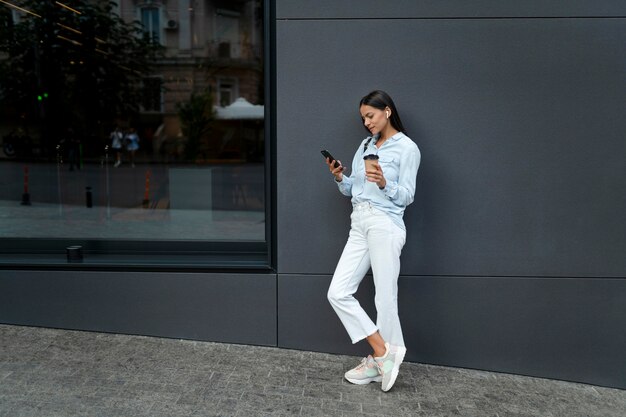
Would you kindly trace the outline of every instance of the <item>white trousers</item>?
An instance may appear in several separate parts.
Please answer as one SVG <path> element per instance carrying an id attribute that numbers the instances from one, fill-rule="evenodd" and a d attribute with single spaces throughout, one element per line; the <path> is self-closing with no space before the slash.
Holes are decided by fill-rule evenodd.
<path id="1" fill-rule="evenodd" d="M 327 294 L 330 303 L 341 320 L 353 343 L 357 342 L 379 331 L 383 339 L 393 345 L 404 346 L 404 342 L 397 308 L 398 278 L 400 270 L 400 255 L 406 239 L 406 232 L 392 221 L 388 215 L 366 203 L 355 204 L 351 217 L 351 228 L 347 242 L 337 266 Z M 375 288 L 375 304 L 377 312 L 376 325 L 370 318 L 353 295 L 371 266 Z"/>

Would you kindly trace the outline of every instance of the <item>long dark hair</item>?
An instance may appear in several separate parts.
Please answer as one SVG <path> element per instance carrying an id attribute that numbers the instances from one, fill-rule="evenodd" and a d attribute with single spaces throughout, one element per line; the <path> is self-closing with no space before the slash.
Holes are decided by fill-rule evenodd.
<path id="1" fill-rule="evenodd" d="M 393 127 L 400 132 L 407 133 L 401 121 L 399 114 L 393 101 L 387 93 L 381 90 L 374 90 L 362 98 L 360 102 L 359 107 L 363 105 L 367 105 L 383 111 L 388 107 L 391 109 L 391 115 L 389 119 Z M 368 132 L 370 131 L 366 128 L 365 128 Z"/>

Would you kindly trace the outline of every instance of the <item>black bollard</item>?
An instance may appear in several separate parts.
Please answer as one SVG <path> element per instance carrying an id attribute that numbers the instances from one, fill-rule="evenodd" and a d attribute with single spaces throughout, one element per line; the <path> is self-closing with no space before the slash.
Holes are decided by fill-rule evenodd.
<path id="1" fill-rule="evenodd" d="M 82 246 L 70 246 L 66 248 L 67 263 L 68 262 L 82 262 L 83 260 L 83 255 Z"/>
<path id="2" fill-rule="evenodd" d="M 30 198 L 30 194 L 28 193 L 24 193 L 22 194 L 22 198 L 21 205 L 23 205 L 30 206 L 31 204 Z"/>
<path id="3" fill-rule="evenodd" d="M 92 189 L 90 186 L 87 186 L 86 189 L 86 207 L 88 208 L 92 208 L 93 204 L 93 200 Z"/>

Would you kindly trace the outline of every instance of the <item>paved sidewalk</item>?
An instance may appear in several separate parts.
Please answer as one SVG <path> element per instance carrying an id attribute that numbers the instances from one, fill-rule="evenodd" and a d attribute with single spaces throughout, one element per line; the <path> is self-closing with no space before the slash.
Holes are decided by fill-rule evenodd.
<path id="1" fill-rule="evenodd" d="M 153 417 L 178 416 L 495 416 L 568 416 L 623 417 L 626 413 L 626 391 L 565 382 L 495 373 L 416 364 L 403 364 L 397 383 L 389 393 L 382 393 L 379 384 L 355 387 L 342 379 L 343 372 L 357 364 L 360 358 L 283 349 L 154 338 L 0 325 L 0 417 L 48 416 L 149 416 Z"/>

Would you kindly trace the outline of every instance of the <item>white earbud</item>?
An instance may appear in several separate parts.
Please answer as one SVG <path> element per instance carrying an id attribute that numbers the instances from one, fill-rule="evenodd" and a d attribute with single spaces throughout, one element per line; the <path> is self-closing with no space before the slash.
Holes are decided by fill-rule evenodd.
<path id="1" fill-rule="evenodd" d="M 389 112 L 386 112 L 386 117 L 389 118 L 390 114 Z"/>

